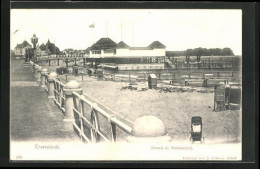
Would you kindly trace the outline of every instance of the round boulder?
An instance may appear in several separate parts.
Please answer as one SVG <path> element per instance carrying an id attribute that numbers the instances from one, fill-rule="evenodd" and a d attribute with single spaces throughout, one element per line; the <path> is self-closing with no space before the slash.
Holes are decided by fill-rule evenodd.
<path id="1" fill-rule="evenodd" d="M 56 72 L 52 72 L 47 76 L 52 77 L 57 77 L 57 73 Z"/>
<path id="2" fill-rule="evenodd" d="M 69 82 L 63 87 L 66 89 L 78 89 L 82 87 L 80 85 L 77 81 L 73 80 Z"/>
<path id="3" fill-rule="evenodd" d="M 47 68 L 43 68 L 45 69 L 42 69 L 41 74 L 47 74 L 48 73 L 48 69 Z"/>
<path id="4" fill-rule="evenodd" d="M 42 66 L 38 66 L 37 70 L 39 71 L 40 70 L 41 71 L 42 70 Z"/>
<path id="5" fill-rule="evenodd" d="M 147 116 L 143 116 L 136 119 L 133 125 L 132 131 L 132 135 L 136 137 L 156 137 L 163 136 L 167 135 L 167 133 L 166 129 L 162 120 L 154 116 L 148 115 Z"/>
<path id="6" fill-rule="evenodd" d="M 47 68 L 43 68 L 42 71 L 43 72 L 48 72 L 48 69 Z"/>

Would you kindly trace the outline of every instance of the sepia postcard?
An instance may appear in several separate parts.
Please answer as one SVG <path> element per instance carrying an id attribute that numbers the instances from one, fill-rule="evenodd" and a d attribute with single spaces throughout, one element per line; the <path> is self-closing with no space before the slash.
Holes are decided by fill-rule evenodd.
<path id="1" fill-rule="evenodd" d="M 144 160 L 197 161 L 242 161 L 242 20 L 242 10 L 238 9 L 28 9 L 10 9 L 10 14 L 10 157 L 11 161 L 113 161 L 127 160 L 132 161 Z"/>

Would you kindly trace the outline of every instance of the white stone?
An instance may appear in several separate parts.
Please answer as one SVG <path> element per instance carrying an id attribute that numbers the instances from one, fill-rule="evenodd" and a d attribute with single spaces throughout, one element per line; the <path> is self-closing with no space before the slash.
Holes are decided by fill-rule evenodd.
<path id="1" fill-rule="evenodd" d="M 52 72 L 47 76 L 50 77 L 57 77 L 57 73 L 56 72 Z"/>
<path id="2" fill-rule="evenodd" d="M 49 69 L 46 68 L 42 69 L 42 72 L 48 72 L 48 70 Z"/>
<path id="3" fill-rule="evenodd" d="M 41 71 L 42 70 L 42 66 L 38 66 L 37 71 Z"/>
<path id="4" fill-rule="evenodd" d="M 73 80 L 69 82 L 63 87 L 66 89 L 79 89 L 81 87 L 79 83 L 77 81 Z"/>
<path id="5" fill-rule="evenodd" d="M 161 119 L 157 118 L 158 117 L 147 115 L 149 116 L 143 116 L 136 119 L 133 125 L 132 134 L 133 136 L 140 137 L 156 137 L 163 136 L 167 134 L 166 129 L 164 125 L 164 124 Z"/>

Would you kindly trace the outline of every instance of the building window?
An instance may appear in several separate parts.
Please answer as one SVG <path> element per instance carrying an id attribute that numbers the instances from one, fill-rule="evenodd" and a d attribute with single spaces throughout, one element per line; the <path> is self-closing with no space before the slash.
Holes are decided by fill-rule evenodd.
<path id="1" fill-rule="evenodd" d="M 97 51 L 93 51 L 93 54 L 101 54 L 101 51 L 99 50 Z"/>
<path id="2" fill-rule="evenodd" d="M 114 54 L 116 54 L 116 49 L 114 49 Z"/>

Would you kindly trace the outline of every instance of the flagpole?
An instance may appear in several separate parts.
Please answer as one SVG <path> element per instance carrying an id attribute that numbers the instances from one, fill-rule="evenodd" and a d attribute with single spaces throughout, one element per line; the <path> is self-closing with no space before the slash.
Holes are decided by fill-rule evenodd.
<path id="1" fill-rule="evenodd" d="M 122 21 L 121 23 L 121 42 L 122 40 Z"/>
<path id="2" fill-rule="evenodd" d="M 108 20 L 107 22 L 107 39 L 108 37 Z"/>
<path id="3" fill-rule="evenodd" d="M 132 48 L 134 45 L 134 27 L 132 27 Z"/>
<path id="4" fill-rule="evenodd" d="M 93 45 L 95 43 L 96 35 L 96 30 L 94 25 L 94 40 Z"/>

